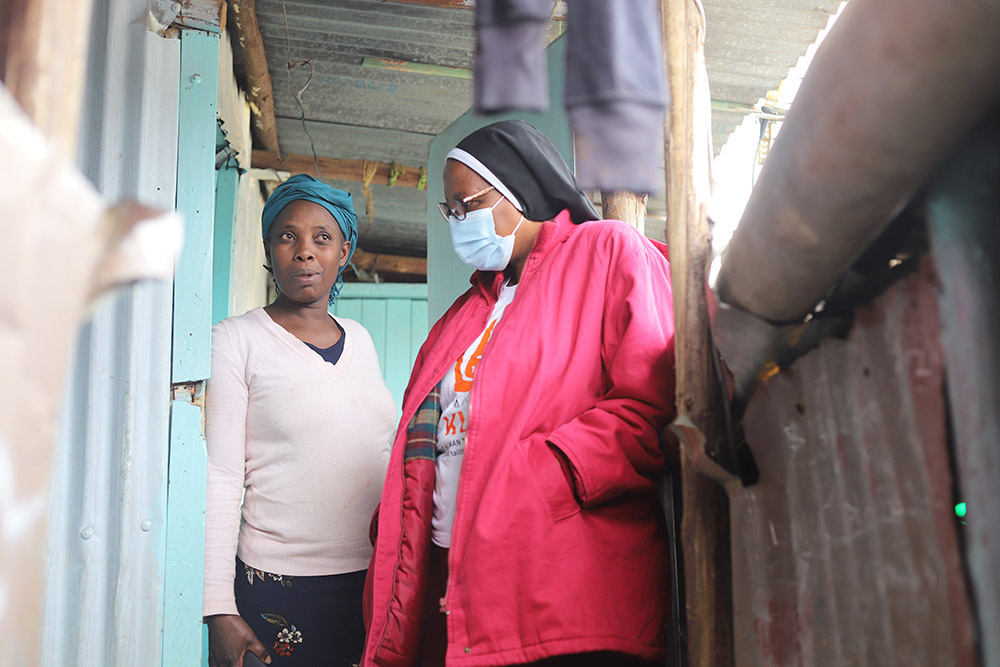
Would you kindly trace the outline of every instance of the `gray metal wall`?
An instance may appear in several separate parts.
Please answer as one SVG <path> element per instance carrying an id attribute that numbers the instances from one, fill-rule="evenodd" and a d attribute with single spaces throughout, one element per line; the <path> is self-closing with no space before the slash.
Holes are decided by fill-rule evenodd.
<path id="1" fill-rule="evenodd" d="M 63 667 L 75 665 L 160 665 L 163 618 L 163 565 L 170 375 L 172 286 L 148 283 L 124 289 L 102 300 L 80 335 L 59 429 L 52 494 L 42 664 Z M 96 0 L 92 24 L 79 158 L 80 167 L 108 200 L 131 199 L 162 208 L 174 207 L 177 142 L 179 40 L 165 40 L 146 30 L 146 0 Z"/>
<path id="2" fill-rule="evenodd" d="M 977 612 L 983 665 L 1000 666 L 1000 548 L 1000 505 L 997 501 L 1000 482 L 1000 346 L 997 332 L 1000 327 L 1000 227 L 998 223 L 1000 196 L 1000 108 L 971 136 L 941 172 L 928 197 L 928 213 L 934 258 L 940 279 L 942 341 L 947 369 L 948 396 L 951 409 L 956 466 L 962 500 L 968 503 L 965 541 L 970 585 Z"/>

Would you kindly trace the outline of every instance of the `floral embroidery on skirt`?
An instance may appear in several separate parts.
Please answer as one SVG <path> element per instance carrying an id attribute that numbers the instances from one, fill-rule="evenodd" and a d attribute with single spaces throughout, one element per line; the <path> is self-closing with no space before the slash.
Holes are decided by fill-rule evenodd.
<path id="1" fill-rule="evenodd" d="M 350 667 L 357 664 L 363 649 L 364 633 L 361 609 L 365 571 L 329 575 L 305 576 L 276 574 L 250 566 L 237 557 L 234 589 L 238 611 L 257 637 L 267 648 L 272 660 L 271 667 L 311 667 L 322 664 L 332 667 Z"/>
<path id="2" fill-rule="evenodd" d="M 282 616 L 277 614 L 261 613 L 262 618 L 272 624 L 279 626 L 283 628 L 277 633 L 277 639 L 272 646 L 272 650 L 277 654 L 281 656 L 289 656 L 293 654 L 296 648 L 295 644 L 301 644 L 303 641 L 303 635 L 295 626 L 291 624 Z"/>
<path id="3" fill-rule="evenodd" d="M 244 564 L 245 574 L 250 585 L 253 585 L 255 577 L 262 581 L 267 577 L 285 587 L 292 588 L 294 577 L 290 576 L 270 573 L 254 568 L 248 565 Z"/>

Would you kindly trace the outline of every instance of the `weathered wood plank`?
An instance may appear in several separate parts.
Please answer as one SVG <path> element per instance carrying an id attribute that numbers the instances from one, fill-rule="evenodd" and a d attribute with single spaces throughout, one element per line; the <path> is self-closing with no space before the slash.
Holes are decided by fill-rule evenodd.
<path id="1" fill-rule="evenodd" d="M 665 137 L 667 221 L 667 239 L 670 246 L 676 329 L 677 421 L 673 427 L 681 442 L 682 514 L 680 536 L 683 553 L 683 575 L 688 664 L 692 667 L 724 667 L 733 663 L 728 504 L 723 487 L 698 473 L 699 457 L 704 456 L 704 442 L 716 442 L 719 436 L 717 417 L 719 413 L 705 297 L 706 265 L 711 250 L 707 211 L 710 189 L 711 130 L 702 123 L 711 116 L 704 55 L 704 13 L 699 0 L 661 0 L 665 66 L 673 102 L 668 114 Z"/>
<path id="2" fill-rule="evenodd" d="M 202 612 L 207 458 L 205 437 L 202 425 L 204 420 L 204 382 L 183 386 L 189 393 L 176 386 L 171 406 L 171 431 L 168 482 L 168 496 L 164 585 L 165 598 L 162 667 L 199 664 L 202 654 Z"/>
<path id="3" fill-rule="evenodd" d="M 177 266 L 174 288 L 174 341 L 172 365 L 172 379 L 173 383 L 201 381 L 209 377 L 212 316 L 212 277 L 215 188 L 216 107 L 217 103 L 219 35 L 202 31 L 184 30 L 181 39 L 181 53 L 179 135 L 177 178 L 177 208 L 185 217 L 185 241 Z"/>
<path id="4" fill-rule="evenodd" d="M 257 168 L 272 169 L 296 174 L 303 173 L 315 175 L 316 168 L 312 156 L 293 154 L 280 158 L 274 153 L 262 150 L 254 150 L 252 154 L 252 167 Z M 364 160 L 349 160 L 325 157 L 318 157 L 317 161 L 324 180 L 333 180 L 363 182 L 363 174 Z M 395 165 L 397 177 L 392 186 L 399 187 L 417 188 L 420 180 L 421 167 L 417 166 Z M 394 166 L 390 163 L 378 162 L 376 171 L 371 183 L 375 185 L 389 185 Z"/>
<path id="5" fill-rule="evenodd" d="M 352 256 L 352 262 L 361 270 L 369 273 L 374 272 L 425 276 L 427 272 L 427 258 L 410 257 L 369 252 L 359 249 Z"/>
<path id="6" fill-rule="evenodd" d="M 180 10 L 174 22 L 176 26 L 186 29 L 192 29 L 210 32 L 219 33 L 224 29 L 226 21 L 225 16 L 225 0 L 180 0 Z"/>

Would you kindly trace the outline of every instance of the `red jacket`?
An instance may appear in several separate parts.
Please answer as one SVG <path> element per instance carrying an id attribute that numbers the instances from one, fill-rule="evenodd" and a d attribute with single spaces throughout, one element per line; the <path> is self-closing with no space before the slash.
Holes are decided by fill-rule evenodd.
<path id="1" fill-rule="evenodd" d="M 497 325 L 476 372 L 449 559 L 450 574 L 444 604 L 448 611 L 447 665 L 505 665 L 572 653 L 612 649 L 651 660 L 663 657 L 668 619 L 668 551 L 655 482 L 665 462 L 657 437 L 673 411 L 674 384 L 672 295 L 666 249 L 619 221 L 596 221 L 574 226 L 565 211 L 541 229 L 522 274 L 514 300 Z M 483 331 L 502 284 L 501 274 L 478 272 L 470 288 L 433 327 L 415 362 L 386 478 L 366 594 L 367 641 L 363 665 L 400 666 L 419 663 L 429 558 L 436 424 L 419 432 L 421 406 L 456 360 Z M 572 466 L 572 487 L 550 445 L 560 449 Z"/>

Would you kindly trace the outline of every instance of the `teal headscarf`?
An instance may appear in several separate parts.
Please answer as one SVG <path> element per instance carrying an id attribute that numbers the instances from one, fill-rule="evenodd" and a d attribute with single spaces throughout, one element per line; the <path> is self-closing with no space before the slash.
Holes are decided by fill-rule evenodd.
<path id="1" fill-rule="evenodd" d="M 336 220 L 346 241 L 350 242 L 349 262 L 357 247 L 357 216 L 354 210 L 350 193 L 336 189 L 313 177 L 305 174 L 298 174 L 290 178 L 278 186 L 266 201 L 262 215 L 262 235 L 265 240 L 269 239 L 271 226 L 275 218 L 286 205 L 295 200 L 306 200 L 324 207 Z M 330 292 L 329 305 L 333 304 L 343 285 L 342 267 Z"/>

